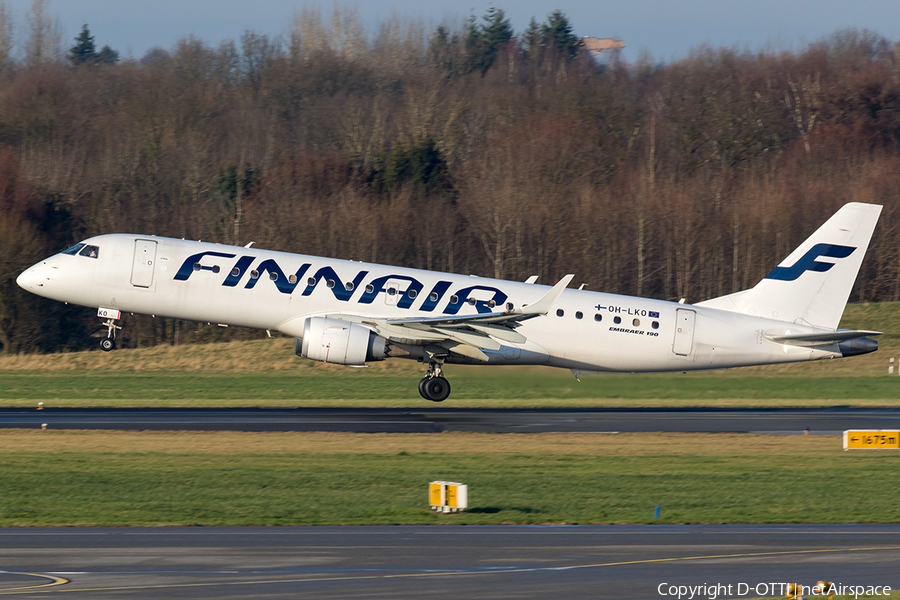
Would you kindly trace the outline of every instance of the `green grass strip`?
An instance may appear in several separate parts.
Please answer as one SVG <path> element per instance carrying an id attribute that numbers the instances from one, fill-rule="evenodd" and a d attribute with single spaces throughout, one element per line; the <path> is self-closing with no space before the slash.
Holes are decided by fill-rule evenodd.
<path id="1" fill-rule="evenodd" d="M 898 455 L 831 453 L 827 455 L 778 454 L 765 456 L 620 456 L 452 454 L 452 446 L 431 454 L 299 454 L 115 452 L 3 453 L 0 468 L 0 526 L 431 524 L 572 523 L 825 523 L 900 522 L 900 510 L 894 487 Z M 434 515 L 427 509 L 426 483 L 441 478 L 469 484 L 471 511 L 457 515 Z M 660 520 L 652 518 L 655 505 L 662 506 Z M 454 439 L 435 438 L 436 446 Z"/>
<path id="2" fill-rule="evenodd" d="M 866 405 L 896 406 L 900 388 L 900 377 L 806 377 L 791 375 L 770 377 L 705 374 L 615 375 L 584 377 L 581 383 L 551 370 L 534 373 L 507 371 L 501 368 L 483 370 L 463 369 L 456 375 L 448 368 L 454 393 L 445 406 L 514 407 L 611 406 L 741 406 Z M 418 397 L 416 376 L 377 373 L 367 374 L 291 374 L 105 373 L 52 372 L 46 373 L 0 373 L 0 406 L 34 406 L 41 400 L 48 407 L 105 406 L 389 406 L 434 406 Z"/>

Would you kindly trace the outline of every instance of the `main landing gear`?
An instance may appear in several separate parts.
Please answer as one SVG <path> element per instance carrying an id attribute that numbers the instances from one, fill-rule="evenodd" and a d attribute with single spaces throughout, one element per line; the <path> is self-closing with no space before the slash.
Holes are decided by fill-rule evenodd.
<path id="1" fill-rule="evenodd" d="M 449 383 L 442 373 L 442 361 L 440 362 L 430 362 L 428 371 L 426 377 L 420 380 L 418 387 L 419 392 L 422 397 L 433 402 L 443 402 L 450 394 L 451 388 Z"/>

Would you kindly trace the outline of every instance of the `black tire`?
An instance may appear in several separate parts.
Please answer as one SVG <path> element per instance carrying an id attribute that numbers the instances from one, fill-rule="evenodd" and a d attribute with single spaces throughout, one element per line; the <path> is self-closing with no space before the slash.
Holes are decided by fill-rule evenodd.
<path id="1" fill-rule="evenodd" d="M 429 378 L 426 377 L 422 379 L 421 379 L 419 383 L 418 384 L 418 390 L 420 394 L 424 399 L 428 400 L 430 399 L 426 394 L 424 387 Z"/>
<path id="2" fill-rule="evenodd" d="M 423 386 L 426 398 L 434 402 L 443 402 L 450 394 L 451 389 L 449 383 L 444 377 L 434 377 L 426 380 Z"/>
<path id="3" fill-rule="evenodd" d="M 100 341 L 100 346 L 103 351 L 107 352 L 111 351 L 116 348 L 115 341 L 110 338 L 105 338 Z"/>

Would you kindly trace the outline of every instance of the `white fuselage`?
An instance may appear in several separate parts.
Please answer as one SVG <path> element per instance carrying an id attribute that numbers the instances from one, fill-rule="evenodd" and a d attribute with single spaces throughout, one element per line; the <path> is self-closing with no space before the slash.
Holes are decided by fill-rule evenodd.
<path id="1" fill-rule="evenodd" d="M 52 299 L 95 308 L 104 307 L 135 313 L 278 331 L 302 338 L 305 319 L 316 316 L 349 315 L 384 319 L 503 312 L 510 303 L 517 308 L 537 302 L 548 291 L 548 286 L 231 246 L 151 236 L 112 234 L 84 240 L 99 249 L 98 257 L 58 254 L 36 264 L 17 280 L 25 289 Z M 516 330 L 526 338 L 524 343 L 501 342 L 500 350 L 485 350 L 489 364 L 543 364 L 585 372 L 649 372 L 712 369 L 841 357 L 837 344 L 806 347 L 776 343 L 765 336 L 817 331 L 812 327 L 721 310 L 657 300 L 569 289 L 563 292 L 546 315 L 523 321 Z M 455 362 L 470 362 L 457 356 Z"/>

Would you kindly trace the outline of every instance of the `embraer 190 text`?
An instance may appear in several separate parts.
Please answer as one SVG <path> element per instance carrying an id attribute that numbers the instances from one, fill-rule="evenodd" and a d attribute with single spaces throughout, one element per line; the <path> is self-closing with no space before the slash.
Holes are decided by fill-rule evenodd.
<path id="1" fill-rule="evenodd" d="M 568 274 L 552 287 L 534 284 L 535 276 L 524 283 L 363 263 L 218 244 L 130 234 L 111 234 L 90 238 L 29 268 L 16 279 L 23 289 L 51 299 L 96 308 L 109 332 L 100 347 L 112 351 L 122 311 L 278 331 L 296 338 L 295 353 L 313 360 L 355 366 L 392 357 L 412 358 L 428 365 L 427 375 L 419 382 L 419 393 L 428 400 L 443 401 L 451 391 L 441 369 L 447 363 L 555 366 L 582 373 L 687 371 L 848 357 L 877 350 L 876 331 L 842 330 L 837 328 L 881 211 L 881 205 L 847 203 L 757 285 L 750 289 L 691 305 L 566 288 L 574 277 Z"/>

